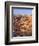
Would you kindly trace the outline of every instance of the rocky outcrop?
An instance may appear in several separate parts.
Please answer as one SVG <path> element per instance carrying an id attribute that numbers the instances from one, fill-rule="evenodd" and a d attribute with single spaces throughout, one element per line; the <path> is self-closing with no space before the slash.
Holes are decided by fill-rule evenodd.
<path id="1" fill-rule="evenodd" d="M 25 15 L 23 16 L 19 15 L 17 16 L 13 16 L 14 20 L 13 18 L 13 22 L 12 20 L 14 26 L 12 27 L 14 27 L 13 30 L 15 32 L 16 36 L 32 36 L 32 16 L 30 15 Z"/>

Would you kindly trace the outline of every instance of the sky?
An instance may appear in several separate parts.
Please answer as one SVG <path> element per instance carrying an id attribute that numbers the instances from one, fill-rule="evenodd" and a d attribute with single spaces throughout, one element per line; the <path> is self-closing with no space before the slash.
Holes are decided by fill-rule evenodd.
<path id="1" fill-rule="evenodd" d="M 13 13 L 14 15 L 21 14 L 32 14 L 32 9 L 13 9 Z"/>

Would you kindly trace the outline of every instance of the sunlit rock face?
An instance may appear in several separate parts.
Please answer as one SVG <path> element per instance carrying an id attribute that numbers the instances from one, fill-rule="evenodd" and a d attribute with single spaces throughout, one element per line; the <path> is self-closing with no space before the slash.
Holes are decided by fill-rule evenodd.
<path id="1" fill-rule="evenodd" d="M 12 25 L 13 29 L 13 32 L 15 32 L 15 35 L 18 36 L 32 36 L 32 15 L 22 15 L 24 16 L 20 15 L 15 15 L 17 16 L 13 16 L 12 20 L 13 24 L 12 22 L 13 26 Z"/>

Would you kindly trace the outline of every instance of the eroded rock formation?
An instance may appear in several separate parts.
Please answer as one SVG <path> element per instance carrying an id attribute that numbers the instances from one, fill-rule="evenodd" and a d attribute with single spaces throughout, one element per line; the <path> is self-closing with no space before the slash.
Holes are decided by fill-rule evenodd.
<path id="1" fill-rule="evenodd" d="M 31 15 L 27 15 L 21 16 L 23 15 L 18 15 L 13 17 L 14 19 L 13 18 L 13 23 L 14 27 L 13 25 L 14 29 L 13 27 L 15 34 L 16 32 L 16 36 L 32 36 L 32 16 Z"/>

